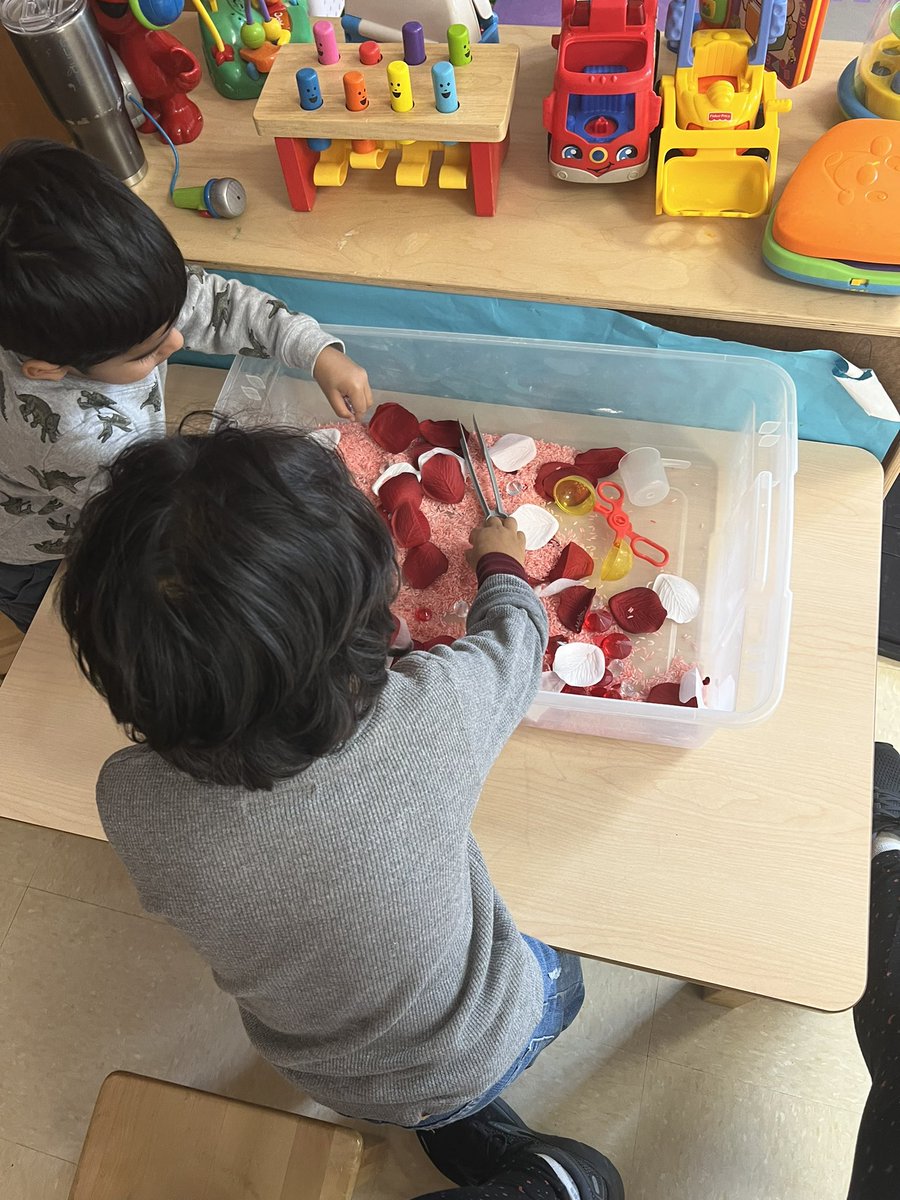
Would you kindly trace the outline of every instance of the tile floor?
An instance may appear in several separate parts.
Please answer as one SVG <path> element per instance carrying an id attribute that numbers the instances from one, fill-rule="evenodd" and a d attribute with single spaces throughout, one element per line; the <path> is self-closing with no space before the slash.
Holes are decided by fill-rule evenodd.
<path id="1" fill-rule="evenodd" d="M 600 962 L 585 962 L 588 1002 L 576 1025 L 509 1091 L 511 1101 L 533 1125 L 594 1143 L 612 1156 L 624 1175 L 630 1200 L 844 1200 L 867 1077 L 847 1014 L 823 1015 L 760 999 L 733 1011 L 705 1005 L 692 986 Z M 203 965 L 177 934 L 142 913 L 129 882 L 106 844 L 0 820 L 0 1197 L 4 1200 L 65 1200 L 99 1082 L 113 1069 L 133 1070 L 289 1109 L 318 1112 L 254 1055 L 248 1046 L 233 1005 L 218 993 Z M 406 1200 L 442 1185 L 409 1133 L 368 1128 L 366 1137 L 379 1144 L 375 1174 L 358 1190 L 358 1200 Z M 900 743 L 900 664 L 880 663 L 877 737 Z"/>

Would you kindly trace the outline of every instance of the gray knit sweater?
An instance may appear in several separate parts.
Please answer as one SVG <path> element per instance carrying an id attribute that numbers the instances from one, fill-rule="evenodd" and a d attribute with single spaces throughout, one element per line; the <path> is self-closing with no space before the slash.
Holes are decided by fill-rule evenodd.
<path id="1" fill-rule="evenodd" d="M 211 967 L 218 985 L 237 1000 L 248 1035 L 260 1054 L 317 1101 L 347 1115 L 408 1126 L 455 1111 L 499 1080 L 524 1048 L 541 1014 L 543 986 L 536 962 L 492 883 L 469 824 L 488 771 L 537 692 L 547 628 L 544 607 L 524 581 L 502 573 L 484 581 L 469 615 L 467 635 L 452 646 L 411 654 L 393 669 L 377 703 L 345 746 L 269 792 L 202 784 L 173 768 L 144 746 L 116 753 L 103 767 L 96 792 L 106 834 L 132 876 L 147 911 L 162 915 L 183 932 Z"/>

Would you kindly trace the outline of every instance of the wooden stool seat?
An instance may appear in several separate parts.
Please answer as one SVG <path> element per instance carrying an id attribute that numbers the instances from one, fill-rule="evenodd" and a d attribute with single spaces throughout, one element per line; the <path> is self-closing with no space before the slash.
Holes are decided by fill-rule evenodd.
<path id="1" fill-rule="evenodd" d="M 133 1074 L 116 1071 L 101 1086 L 68 1200 L 277 1200 L 351 1200 L 360 1165 L 363 1143 L 358 1132 L 332 1124 Z"/>

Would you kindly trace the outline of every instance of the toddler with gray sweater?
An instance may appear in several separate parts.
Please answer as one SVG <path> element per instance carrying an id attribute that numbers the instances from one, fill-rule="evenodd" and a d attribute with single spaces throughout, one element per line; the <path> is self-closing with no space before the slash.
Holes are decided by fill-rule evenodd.
<path id="1" fill-rule="evenodd" d="M 60 613 L 84 671 L 137 744 L 114 755 L 102 769 L 96 794 L 103 825 L 149 912 L 165 917 L 187 937 L 238 1007 L 249 1038 L 262 1056 L 312 1098 L 347 1116 L 415 1128 L 432 1159 L 454 1181 L 480 1185 L 517 1161 L 540 1140 L 546 1195 L 616 1200 L 622 1187 L 614 1166 L 590 1147 L 533 1134 L 498 1097 L 573 1020 L 584 998 L 579 960 L 522 935 L 497 891 L 469 826 L 487 774 L 537 692 L 547 634 L 546 613 L 524 576 L 524 540 L 512 519 L 493 518 L 472 532 L 469 559 L 480 583 L 463 638 L 427 652 L 412 652 L 388 665 L 398 575 L 392 542 L 382 518 L 353 483 L 338 453 L 300 431 L 219 426 L 207 435 L 182 435 L 131 446 L 110 467 L 106 489 L 87 501 L 72 541 L 59 593 Z"/>

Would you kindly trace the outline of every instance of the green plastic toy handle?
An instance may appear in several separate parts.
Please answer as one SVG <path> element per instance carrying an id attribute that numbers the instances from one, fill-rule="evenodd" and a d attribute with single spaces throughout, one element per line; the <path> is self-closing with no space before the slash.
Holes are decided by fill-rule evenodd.
<path id="1" fill-rule="evenodd" d="M 892 7 L 889 16 L 889 25 L 891 32 L 895 37 L 900 38 L 900 1 Z"/>
<path id="2" fill-rule="evenodd" d="M 204 201 L 205 185 L 196 187 L 182 187 L 175 190 L 172 199 L 176 207 L 195 210 L 204 210 Z"/>

